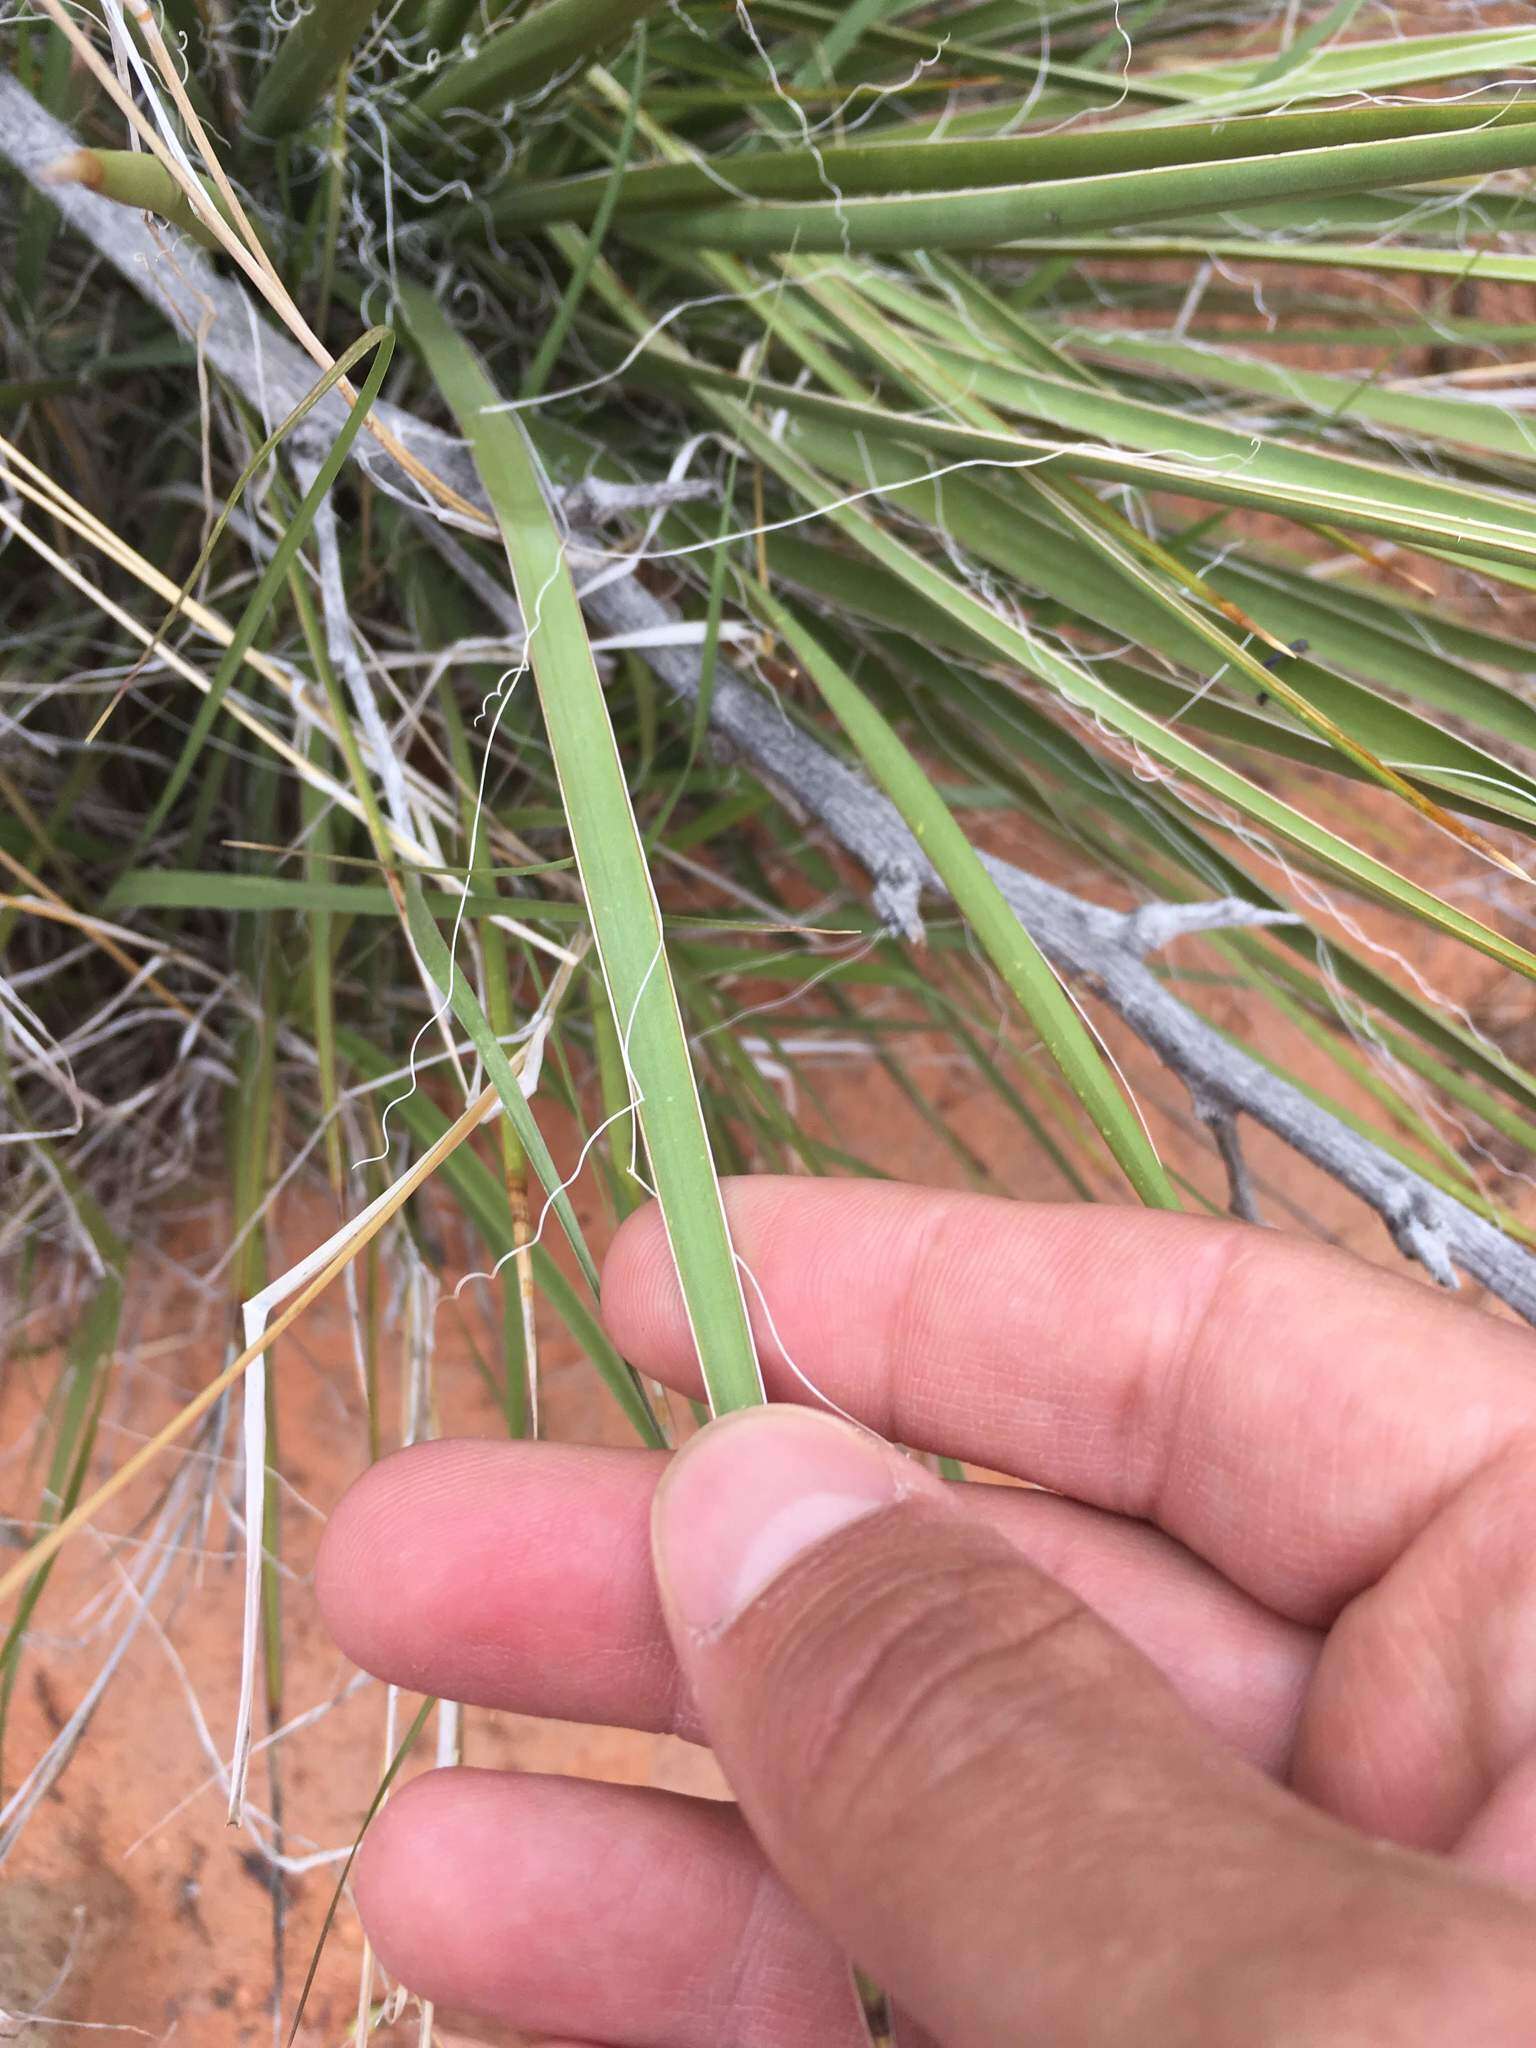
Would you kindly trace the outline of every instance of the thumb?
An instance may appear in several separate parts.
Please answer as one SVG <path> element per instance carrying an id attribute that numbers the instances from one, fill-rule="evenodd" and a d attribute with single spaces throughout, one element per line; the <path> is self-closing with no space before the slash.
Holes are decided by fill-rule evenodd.
<path id="1" fill-rule="evenodd" d="M 804 1409 L 773 1406 L 732 1415 L 704 1429 L 674 1461 L 655 1498 L 652 1545 L 675 1649 L 717 1753 L 765 1854 L 820 1924 L 949 2048 L 1014 2048 L 1021 2039 L 1087 2047 L 1133 2039 L 1183 2044 L 1273 2040 L 1514 2041 L 1529 2018 L 1531 1914 L 1513 1897 L 1425 1858 L 1365 1841 L 1272 1785 L 1202 1733 L 1152 1666 L 1085 1607 L 962 1510 L 962 1494 L 865 1433 Z"/>

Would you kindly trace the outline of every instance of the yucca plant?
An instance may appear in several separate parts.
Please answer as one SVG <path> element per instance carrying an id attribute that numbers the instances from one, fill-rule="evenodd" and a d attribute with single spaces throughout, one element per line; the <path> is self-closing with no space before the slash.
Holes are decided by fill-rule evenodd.
<path id="1" fill-rule="evenodd" d="M 6 1248 L 23 1306 L 12 1342 L 67 1345 L 43 1419 L 0 1667 L 0 1731 L 58 1548 L 117 1491 L 144 1485 L 168 1541 L 202 1524 L 212 1496 L 159 1457 L 173 1439 L 217 1458 L 242 1379 L 247 1625 L 230 1803 L 238 1814 L 254 1723 L 283 1717 L 274 1339 L 332 1285 L 348 1304 L 364 1390 L 360 1461 L 401 1434 L 382 1363 L 391 1273 L 415 1274 L 413 1370 L 430 1374 L 429 1297 L 493 1266 L 495 1351 L 481 1362 L 509 1431 L 537 1428 L 539 1330 L 562 1321 L 639 1434 L 661 1444 L 677 1425 L 602 1335 L 588 1182 L 610 1217 L 659 1199 L 715 1408 L 759 1398 L 752 1330 L 716 1172 L 884 1170 L 875 1133 L 836 1126 L 816 1100 L 826 1058 L 878 1069 L 942 1137 L 956 1173 L 1006 1186 L 1290 1220 L 1309 1200 L 1283 1162 L 1307 1160 L 1375 1211 L 1406 1258 L 1536 1320 L 1536 1261 L 1517 1195 L 1536 1136 L 1536 1075 L 1521 1054 L 1536 766 L 1532 360 L 1524 211 L 1536 148 L 1536 27 L 1397 34 L 1353 7 L 1206 13 L 1181 0 L 1122 16 L 1109 0 L 670 0 L 318 0 L 292 22 L 261 5 L 34 1 L 11 12 L 0 105 L 8 381 L 0 385 L 5 697 L 0 706 Z M 131 1458 L 100 1447 L 131 1252 L 210 1185 L 224 1191 L 209 1286 L 228 1304 L 225 1366 Z M 1027 1172 L 999 1178 L 929 1099 L 933 1048 L 988 1092 Z M 335 1235 L 274 1273 L 278 1196 L 308 1179 L 327 1188 Z M 3 1857 L 71 1749 L 4 1753 Z M 123 1555 L 146 1598 L 170 1597 L 165 1548 Z M 413 1382 L 405 1429 L 430 1426 L 431 1389 Z M 1244 1159 L 1245 1126 L 1267 1132 L 1262 1183 Z"/>

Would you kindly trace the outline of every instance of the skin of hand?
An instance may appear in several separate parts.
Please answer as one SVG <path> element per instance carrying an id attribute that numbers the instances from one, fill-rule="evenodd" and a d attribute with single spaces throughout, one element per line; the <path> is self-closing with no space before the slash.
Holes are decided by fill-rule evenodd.
<path id="1" fill-rule="evenodd" d="M 898 2002 L 902 2048 L 1230 2048 L 1527 2048 L 1536 2041 L 1536 1344 L 1529 1333 L 1331 1251 L 1250 1228 L 1127 1210 L 1040 1207 L 877 1184 L 755 1179 L 728 1188 L 732 1233 L 774 1316 L 758 1333 L 772 1406 L 710 1425 L 678 1456 L 515 1442 L 435 1441 L 372 1467 L 333 1515 L 317 1576 L 328 1625 L 356 1661 L 406 1688 L 536 1715 L 681 1733 L 714 1746 L 739 1804 L 559 1778 L 469 1770 L 429 1772 L 391 1799 L 363 1844 L 355 1889 L 384 1964 L 418 1993 L 570 2048 L 859 2048 L 849 1956 Z M 699 1378 L 658 1215 L 629 1220 L 607 1259 L 603 1313 L 637 1367 L 695 1395 Z M 1032 1486 L 947 1485 L 879 1439 L 978 1462 Z M 798 1369 L 867 1429 L 818 1412 Z"/>

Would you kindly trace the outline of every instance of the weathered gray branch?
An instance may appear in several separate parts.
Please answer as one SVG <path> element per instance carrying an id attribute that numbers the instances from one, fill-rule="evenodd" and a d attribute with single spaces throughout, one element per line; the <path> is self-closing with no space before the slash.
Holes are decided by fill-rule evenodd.
<path id="1" fill-rule="evenodd" d="M 1497 1227 L 1368 1141 L 1229 1040 L 1180 1000 L 1147 964 L 1147 956 L 1186 933 L 1273 921 L 1276 914 L 1232 900 L 1186 905 L 1154 902 L 1128 914 L 1092 904 L 1010 863 L 986 856 L 991 872 L 1020 919 L 1062 972 L 1094 992 L 1188 1087 L 1201 1117 L 1229 1128 L 1243 1115 L 1269 1130 L 1365 1202 L 1383 1219 L 1401 1251 L 1446 1285 L 1456 1285 L 1458 1267 L 1536 1324 L 1536 1258 Z M 893 929 L 919 936 L 921 898 L 945 895 L 938 876 L 890 802 L 813 735 L 794 724 L 760 691 L 720 664 L 711 699 L 711 727 L 870 872 L 877 910 Z M 67 218 L 245 394 L 263 391 L 274 415 L 293 406 L 314 381 L 314 371 L 296 345 L 267 326 L 240 285 L 217 277 L 206 259 L 182 240 L 171 255 L 163 234 L 80 186 L 42 187 Z M 0 75 L 0 150 L 33 182 L 75 142 L 12 78 Z M 470 502 L 485 503 L 463 446 L 393 406 L 378 407 L 383 423 Z M 591 616 L 609 634 L 656 628 L 676 621 L 674 610 L 631 577 L 595 586 L 585 600 Z M 644 656 L 663 681 L 684 700 L 698 696 L 699 658 L 686 647 L 647 647 Z M 359 458 L 384 488 L 420 507 L 421 492 L 365 434 L 355 445 Z M 521 628 L 511 594 L 473 574 L 478 592 L 513 630 Z M 341 419 L 341 401 L 324 401 L 315 423 L 333 434 Z M 474 569 L 434 518 L 429 528 L 447 553 Z M 581 506 L 587 516 L 608 509 L 600 493 Z"/>

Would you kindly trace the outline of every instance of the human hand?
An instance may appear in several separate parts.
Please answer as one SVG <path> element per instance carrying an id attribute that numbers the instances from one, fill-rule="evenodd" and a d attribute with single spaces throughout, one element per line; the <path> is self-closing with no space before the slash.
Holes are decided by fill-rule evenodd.
<path id="1" fill-rule="evenodd" d="M 1528 2048 L 1536 2029 L 1536 1357 L 1531 1335 L 1324 1249 L 1248 1229 L 1124 1210 L 1037 1207 L 881 1185 L 755 1179 L 729 1189 L 732 1230 L 792 1358 L 826 1395 L 888 1438 L 985 1464 L 1053 1490 L 956 1486 L 811 1408 L 762 1410 L 709 1427 L 677 1458 L 541 1444 L 438 1441 L 374 1466 L 332 1518 L 318 1588 L 336 1638 L 364 1666 L 409 1688 L 527 1713 L 688 1734 L 715 1747 L 740 1808 L 653 1791 L 492 1772 L 434 1772 L 405 1787 L 374 1824 L 357 1867 L 358 1903 L 384 1963 L 421 1995 L 603 2048 L 857 2048 L 850 1954 L 945 2048 L 1228 2048 Z M 621 1230 L 604 1277 L 608 1327 L 641 1370 L 700 1391 L 658 1217 L 646 1211 Z M 810 1401 L 760 1325 L 771 1396 Z"/>

